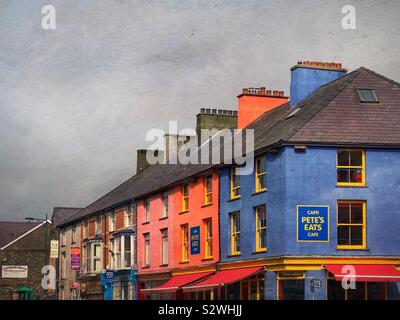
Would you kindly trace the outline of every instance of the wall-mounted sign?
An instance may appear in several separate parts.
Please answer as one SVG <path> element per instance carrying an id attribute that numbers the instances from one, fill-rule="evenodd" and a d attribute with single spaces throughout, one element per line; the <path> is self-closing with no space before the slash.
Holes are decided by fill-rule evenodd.
<path id="1" fill-rule="evenodd" d="M 71 270 L 75 271 L 79 271 L 80 269 L 80 247 L 71 247 Z"/>
<path id="2" fill-rule="evenodd" d="M 297 242 L 329 242 L 329 206 L 323 205 L 297 205 Z"/>
<path id="3" fill-rule="evenodd" d="M 191 255 L 200 254 L 200 226 L 195 226 L 190 228 L 190 253 Z"/>
<path id="4" fill-rule="evenodd" d="M 28 266 L 7 265 L 6 265 L 3 265 L 2 268 L 2 278 L 27 278 L 28 276 Z"/>
<path id="5" fill-rule="evenodd" d="M 50 245 L 50 258 L 58 258 L 59 252 L 58 254 L 59 246 L 59 241 L 57 240 L 51 240 Z"/>
<path id="6" fill-rule="evenodd" d="M 108 270 L 103 270 L 103 273 L 106 279 L 110 280 L 114 279 L 114 271 L 112 270 L 106 269 Z"/>

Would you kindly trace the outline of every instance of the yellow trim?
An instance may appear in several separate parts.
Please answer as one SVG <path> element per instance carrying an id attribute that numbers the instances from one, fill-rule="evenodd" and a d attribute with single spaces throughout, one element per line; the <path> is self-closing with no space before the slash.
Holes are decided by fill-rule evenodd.
<path id="1" fill-rule="evenodd" d="M 230 182 L 230 195 L 231 199 L 237 199 L 241 197 L 240 194 L 240 175 L 239 178 L 239 184 L 238 186 L 234 186 L 234 178 L 233 180 L 235 169 L 236 171 L 236 167 L 231 167 Z M 235 190 L 239 189 L 239 195 L 235 195 Z"/>
<path id="2" fill-rule="evenodd" d="M 188 224 L 184 224 L 182 225 L 181 226 L 181 262 L 185 262 L 189 261 L 189 256 L 188 252 L 189 246 L 189 242 L 188 237 L 189 239 L 188 232 Z"/>
<path id="3" fill-rule="evenodd" d="M 258 161 L 264 159 L 265 163 L 265 167 L 266 165 L 266 161 L 265 156 L 261 156 L 255 159 L 255 193 L 265 191 L 267 190 L 266 187 L 262 188 L 259 188 L 259 182 L 261 177 L 265 177 L 266 179 L 266 171 L 264 171 L 260 173 L 258 171 Z"/>
<path id="4" fill-rule="evenodd" d="M 214 257 L 212 256 L 214 255 L 209 253 L 213 251 L 212 245 L 213 245 L 212 225 L 212 218 L 208 218 L 203 220 L 204 226 L 204 230 L 205 234 L 204 237 L 204 241 L 205 249 L 204 258 L 208 259 Z"/>
<path id="5" fill-rule="evenodd" d="M 172 275 L 178 275 L 193 274 L 203 272 L 215 272 L 216 270 L 216 265 L 211 265 L 213 266 L 206 266 L 189 268 L 181 269 L 177 269 L 172 271 Z"/>
<path id="6" fill-rule="evenodd" d="M 242 287 L 244 283 L 247 283 L 247 300 L 251 300 L 249 298 L 251 294 L 251 285 L 252 283 L 256 283 L 256 300 L 261 300 L 261 284 L 263 287 L 264 283 L 264 274 L 255 274 L 257 275 L 253 275 L 246 279 L 240 281 L 240 300 L 243 300 L 243 287 Z"/>
<path id="7" fill-rule="evenodd" d="M 209 175 L 204 177 L 204 205 L 206 205 L 211 204 L 213 200 L 212 197 L 212 179 L 212 175 Z M 210 179 L 211 181 L 211 190 L 208 189 L 208 187 L 207 180 Z M 210 195 L 210 200 L 208 199 L 209 197 Z"/>
<path id="8" fill-rule="evenodd" d="M 342 250 L 362 250 L 367 248 L 366 237 L 366 201 L 354 200 L 339 200 L 341 201 L 337 201 L 337 209 L 336 220 L 337 228 L 340 226 L 362 226 L 362 245 L 337 245 L 336 248 Z M 348 204 L 355 203 L 361 203 L 362 205 L 362 211 L 363 223 L 361 224 L 347 223 L 343 224 L 339 224 L 338 219 L 338 208 L 340 203 L 344 203 Z"/>
<path id="9" fill-rule="evenodd" d="M 182 187 L 181 191 L 182 199 L 182 204 L 181 208 L 182 208 L 181 212 L 187 212 L 189 209 L 189 184 L 183 184 Z M 187 187 L 187 196 L 185 193 L 185 187 Z"/>
<path id="10" fill-rule="evenodd" d="M 240 255 L 240 251 L 236 251 L 236 249 L 235 240 L 238 234 L 240 238 L 240 211 L 235 211 L 237 212 L 233 212 L 230 214 L 231 230 L 231 255 Z M 234 216 L 237 215 L 239 216 L 239 224 L 238 229 L 239 231 L 234 232 Z"/>
<path id="11" fill-rule="evenodd" d="M 256 240 L 255 238 L 256 244 L 256 252 L 265 252 L 267 251 L 267 247 L 261 247 L 259 246 L 260 242 L 260 234 L 264 229 L 265 231 L 265 237 L 266 235 L 267 229 L 266 225 L 265 227 L 259 227 L 258 219 L 259 217 L 259 210 L 261 207 L 264 208 L 265 218 L 266 221 L 266 205 L 262 205 L 255 208 L 256 214 L 256 220 L 255 218 L 256 226 Z"/>
<path id="12" fill-rule="evenodd" d="M 329 205 L 297 205 L 296 208 L 296 242 L 330 242 L 330 209 Z M 328 239 L 326 240 L 299 240 L 298 231 L 298 221 L 299 207 L 327 207 L 328 209 L 328 217 L 327 226 L 328 230 L 327 231 Z"/>
<path id="13" fill-rule="evenodd" d="M 357 187 L 366 185 L 366 181 L 365 176 L 366 176 L 365 155 L 365 150 L 363 149 L 337 149 L 336 156 L 336 166 L 337 170 L 340 169 L 361 169 L 362 171 L 362 181 L 361 183 L 353 182 L 337 182 L 337 186 L 352 186 Z M 354 151 L 361 151 L 362 153 L 362 162 L 361 166 L 339 166 L 338 161 L 338 155 L 340 151 L 345 151 L 349 152 Z"/>

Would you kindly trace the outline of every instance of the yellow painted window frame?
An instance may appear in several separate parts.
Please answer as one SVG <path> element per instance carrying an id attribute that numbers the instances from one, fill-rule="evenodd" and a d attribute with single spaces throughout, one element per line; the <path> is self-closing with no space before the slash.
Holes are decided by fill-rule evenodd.
<path id="1" fill-rule="evenodd" d="M 362 226 L 362 245 L 337 245 L 336 249 L 347 250 L 360 250 L 365 249 L 367 248 L 366 233 L 366 201 L 358 200 L 341 200 L 337 202 L 337 212 L 336 216 L 337 228 L 337 230 L 339 226 Z M 346 223 L 340 223 L 339 225 L 338 218 L 339 203 L 340 204 L 342 203 L 350 204 L 353 203 L 361 203 L 362 205 L 362 211 L 363 222 L 362 224 Z"/>
<path id="2" fill-rule="evenodd" d="M 247 297 L 250 297 L 251 287 L 251 283 L 257 282 L 256 283 L 257 292 L 256 295 L 256 300 L 264 300 L 262 299 L 261 298 L 261 286 L 264 286 L 264 280 L 265 282 L 264 275 L 265 274 L 260 273 L 248 279 L 240 281 L 240 300 L 243 300 L 243 283 L 247 283 Z"/>
<path id="3" fill-rule="evenodd" d="M 361 169 L 362 171 L 362 181 L 361 183 L 351 182 L 338 182 L 337 180 L 337 186 L 365 186 L 366 184 L 366 176 L 365 171 L 366 173 L 365 158 L 365 150 L 363 149 L 337 149 L 336 156 L 336 171 L 339 169 Z M 343 152 L 341 151 L 348 152 L 361 151 L 362 153 L 362 165 L 360 166 L 339 166 L 338 161 L 338 156 L 339 152 Z"/>
<path id="4" fill-rule="evenodd" d="M 259 183 L 261 178 L 267 179 L 266 178 L 266 169 L 262 172 L 258 172 L 259 165 L 258 164 L 259 160 L 264 160 L 265 162 L 265 168 L 266 166 L 266 161 L 265 156 L 262 156 L 255 159 L 255 191 L 258 192 L 266 191 L 267 190 L 266 186 L 265 188 L 259 188 Z"/>
<path id="5" fill-rule="evenodd" d="M 276 289 L 277 287 L 276 294 L 277 300 L 279 300 L 282 298 L 279 296 L 280 290 L 280 281 L 291 280 L 305 280 L 305 274 L 302 272 L 297 272 L 302 275 L 298 276 L 294 276 L 292 277 L 286 276 L 282 276 L 281 273 L 278 272 L 276 280 Z M 295 272 L 297 271 L 292 271 Z"/>
<path id="6" fill-rule="evenodd" d="M 189 184 L 187 183 L 188 184 L 184 184 L 183 183 L 181 192 L 182 194 L 182 212 L 190 211 L 189 210 Z M 187 194 L 185 194 L 185 187 L 187 187 Z"/>
<path id="7" fill-rule="evenodd" d="M 259 227 L 259 210 L 262 208 L 264 208 L 265 216 L 265 221 L 266 219 L 266 206 L 264 205 L 262 205 L 255 208 L 256 214 L 256 221 L 255 219 L 256 225 L 256 252 L 265 252 L 267 251 L 267 247 L 263 248 L 259 246 L 260 242 L 261 233 L 264 229 L 266 233 L 267 227 L 268 226 L 263 227 Z"/>
<path id="8" fill-rule="evenodd" d="M 234 177 L 236 169 L 236 167 L 231 167 L 230 182 L 230 195 L 231 199 L 237 199 L 241 197 L 240 192 L 240 175 L 239 178 L 239 184 L 238 186 L 234 186 Z M 239 195 L 235 195 L 235 190 L 239 189 Z"/>
<path id="9" fill-rule="evenodd" d="M 188 228 L 188 224 L 185 224 L 181 225 L 181 262 L 185 262 L 189 261 L 189 241 Z"/>
<path id="10" fill-rule="evenodd" d="M 204 177 L 204 204 L 211 204 L 213 200 L 212 199 L 212 175 L 209 175 Z M 207 182 L 209 178 L 211 181 L 211 190 L 208 189 L 208 184 Z"/>
<path id="11" fill-rule="evenodd" d="M 240 211 L 237 211 L 230 214 L 231 230 L 231 255 L 240 255 L 241 252 L 236 250 L 235 245 L 236 241 L 235 241 L 238 236 L 240 236 Z M 234 218 L 237 214 L 239 217 L 239 231 L 234 231 Z"/>
<path id="12" fill-rule="evenodd" d="M 364 300 L 368 300 L 368 284 L 374 282 L 363 282 L 365 283 L 364 294 Z M 327 282 L 327 290 L 329 290 L 329 281 L 337 281 L 333 275 L 329 274 L 328 273 Z M 387 287 L 388 282 L 384 282 L 383 281 L 385 293 L 384 291 L 385 299 L 383 300 L 388 300 L 388 285 Z M 345 293 L 345 299 L 343 300 L 348 300 L 348 291 L 353 289 L 344 289 Z"/>
<path id="13" fill-rule="evenodd" d="M 210 254 L 213 252 L 212 244 L 213 240 L 212 229 L 212 218 L 208 218 L 204 220 L 204 230 L 205 234 L 204 238 L 205 244 L 205 258 L 212 258 L 214 254 Z"/>

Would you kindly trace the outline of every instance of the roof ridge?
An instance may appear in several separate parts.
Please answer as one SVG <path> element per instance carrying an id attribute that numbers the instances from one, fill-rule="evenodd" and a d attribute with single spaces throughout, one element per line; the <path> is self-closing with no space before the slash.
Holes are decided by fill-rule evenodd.
<path id="1" fill-rule="evenodd" d="M 370 69 L 366 67 L 362 66 L 358 69 L 360 69 L 364 71 L 368 72 L 379 77 L 400 87 L 400 82 L 398 82 L 385 76 Z"/>
<path id="2" fill-rule="evenodd" d="M 317 115 L 336 97 L 356 79 L 360 74 L 363 70 L 363 66 L 354 70 L 346 75 L 328 83 L 321 86 L 305 99 L 305 103 L 301 103 L 302 101 L 298 104 L 302 106 L 297 108 L 302 108 L 308 104 L 313 97 L 329 86 L 327 85 L 333 85 L 340 80 L 344 82 L 342 89 L 340 84 L 338 88 L 337 87 L 337 92 L 329 96 L 329 100 L 324 103 L 317 112 L 316 112 L 310 117 L 301 125 L 296 129 L 292 130 L 292 131 L 285 140 L 289 140 L 292 137 L 301 129 L 308 123 Z M 344 81 L 350 79 L 350 81 Z"/>

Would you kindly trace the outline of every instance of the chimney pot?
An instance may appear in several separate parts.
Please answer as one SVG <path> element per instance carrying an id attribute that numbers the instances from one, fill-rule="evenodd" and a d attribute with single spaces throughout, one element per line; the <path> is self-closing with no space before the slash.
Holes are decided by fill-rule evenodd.
<path id="1" fill-rule="evenodd" d="M 201 108 L 200 111 L 200 113 L 204 114 L 205 112 L 205 108 Z"/>
<path id="2" fill-rule="evenodd" d="M 217 114 L 217 109 L 212 109 L 212 114 Z"/>
<path id="3" fill-rule="evenodd" d="M 284 95 L 284 91 L 279 91 L 279 96 L 283 97 Z"/>
<path id="4" fill-rule="evenodd" d="M 260 89 L 260 93 L 261 95 L 265 95 L 266 89 L 266 87 L 261 87 Z"/>
<path id="5" fill-rule="evenodd" d="M 206 111 L 207 114 L 210 114 L 211 112 L 210 108 L 207 108 Z"/>
<path id="6" fill-rule="evenodd" d="M 266 90 L 266 94 L 267 96 L 271 96 L 272 95 L 272 91 L 270 90 Z"/>
<path id="7" fill-rule="evenodd" d="M 276 90 L 273 91 L 273 96 L 278 96 L 278 91 Z"/>

